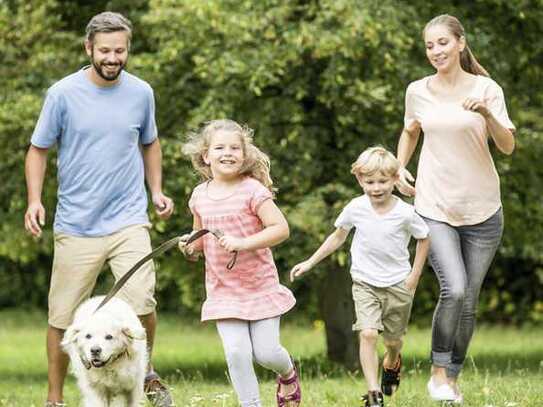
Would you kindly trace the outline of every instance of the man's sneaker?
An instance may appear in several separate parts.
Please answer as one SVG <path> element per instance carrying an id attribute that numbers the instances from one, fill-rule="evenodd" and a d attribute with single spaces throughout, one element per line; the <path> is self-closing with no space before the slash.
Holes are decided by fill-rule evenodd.
<path id="1" fill-rule="evenodd" d="M 369 391 L 368 394 L 364 395 L 362 398 L 362 403 L 363 401 L 362 407 L 383 407 L 384 405 L 384 398 L 382 393 L 378 391 Z"/>
<path id="2" fill-rule="evenodd" d="M 144 391 L 146 395 L 152 406 L 157 407 L 170 407 L 175 406 L 170 393 L 166 386 L 162 383 L 160 378 L 158 374 L 154 372 L 148 374 L 145 378 L 144 385 Z"/>
<path id="3" fill-rule="evenodd" d="M 390 396 L 396 391 L 400 384 L 400 380 L 401 360 L 401 355 L 398 355 L 398 360 L 395 367 L 391 369 L 385 368 L 383 364 L 381 375 L 381 390 L 385 395 Z"/>

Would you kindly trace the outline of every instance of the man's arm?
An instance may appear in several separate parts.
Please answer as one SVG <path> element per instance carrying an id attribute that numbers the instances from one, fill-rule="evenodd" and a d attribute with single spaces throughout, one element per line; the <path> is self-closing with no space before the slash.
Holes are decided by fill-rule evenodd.
<path id="1" fill-rule="evenodd" d="M 48 149 L 35 147 L 34 145 L 31 145 L 27 153 L 25 163 L 25 174 L 27 190 L 27 208 L 24 219 L 25 225 L 25 229 L 34 236 L 39 237 L 42 232 L 42 228 L 45 224 L 45 210 L 41 202 L 41 197 L 46 169 Z"/>
<path id="2" fill-rule="evenodd" d="M 157 213 L 160 218 L 165 219 L 169 218 L 173 211 L 174 206 L 173 201 L 162 193 L 162 154 L 159 139 L 157 138 L 152 143 L 143 146 L 143 158 L 147 183 L 151 193 L 153 203 Z"/>

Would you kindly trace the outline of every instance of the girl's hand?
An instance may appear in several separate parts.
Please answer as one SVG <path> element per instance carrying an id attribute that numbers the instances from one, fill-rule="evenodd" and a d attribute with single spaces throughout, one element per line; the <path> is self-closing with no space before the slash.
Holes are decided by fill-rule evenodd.
<path id="1" fill-rule="evenodd" d="M 415 196 L 415 189 L 412 184 L 415 180 L 414 178 L 406 168 L 400 167 L 398 174 L 398 180 L 396 183 L 396 187 L 403 195 L 410 196 Z"/>
<path id="2" fill-rule="evenodd" d="M 193 245 L 187 244 L 187 240 L 190 238 L 191 234 L 184 234 L 186 235 L 181 236 L 178 246 L 179 249 L 188 260 L 192 261 L 196 261 L 199 257 L 198 253 L 195 253 Z"/>
<path id="3" fill-rule="evenodd" d="M 245 250 L 245 239 L 231 236 L 225 236 L 227 235 L 223 236 L 219 239 L 219 244 L 226 250 L 230 252 Z"/>
<path id="4" fill-rule="evenodd" d="M 311 270 L 312 266 L 309 260 L 300 263 L 296 265 L 291 269 L 290 274 L 290 281 L 292 282 L 297 277 L 299 277 L 310 270 Z"/>
<path id="5" fill-rule="evenodd" d="M 476 98 L 467 98 L 462 105 L 464 109 L 469 111 L 476 112 L 480 114 L 485 118 L 490 117 L 491 113 L 487 106 L 486 99 L 481 100 Z"/>

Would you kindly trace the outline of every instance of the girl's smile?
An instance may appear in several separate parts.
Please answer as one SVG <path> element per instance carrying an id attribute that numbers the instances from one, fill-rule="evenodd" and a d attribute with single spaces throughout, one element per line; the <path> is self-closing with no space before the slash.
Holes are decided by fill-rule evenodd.
<path id="1" fill-rule="evenodd" d="M 239 175 L 244 162 L 244 154 L 242 141 L 239 135 L 233 132 L 225 131 L 218 131 L 212 138 L 208 149 L 204 154 L 204 162 L 209 165 L 214 179 L 225 180 L 235 178 Z"/>

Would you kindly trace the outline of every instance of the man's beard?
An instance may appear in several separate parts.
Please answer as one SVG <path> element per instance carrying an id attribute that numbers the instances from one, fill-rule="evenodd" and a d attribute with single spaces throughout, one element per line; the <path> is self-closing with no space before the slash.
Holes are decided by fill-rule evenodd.
<path id="1" fill-rule="evenodd" d="M 97 63 L 94 58 L 94 52 L 92 52 L 91 57 L 91 63 L 95 70 L 98 75 L 103 79 L 110 82 L 115 81 L 119 76 L 126 65 L 127 60 L 123 63 L 113 64 L 107 64 Z M 119 68 L 115 73 L 109 74 L 104 70 L 104 66 L 108 66 L 106 65 L 112 66 L 116 66 Z"/>

